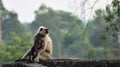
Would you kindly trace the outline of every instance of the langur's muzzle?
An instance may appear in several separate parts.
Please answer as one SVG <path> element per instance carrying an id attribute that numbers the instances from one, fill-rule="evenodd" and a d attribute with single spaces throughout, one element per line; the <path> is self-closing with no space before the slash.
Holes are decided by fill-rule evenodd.
<path id="1" fill-rule="evenodd" d="M 47 28 L 45 33 L 47 34 L 48 33 L 48 29 Z"/>

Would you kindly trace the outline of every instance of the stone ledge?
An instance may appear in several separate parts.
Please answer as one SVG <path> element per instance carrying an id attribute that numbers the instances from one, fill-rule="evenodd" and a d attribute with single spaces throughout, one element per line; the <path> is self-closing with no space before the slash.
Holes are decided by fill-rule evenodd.
<path id="1" fill-rule="evenodd" d="M 120 60 L 98 60 L 100 61 L 94 60 L 86 60 L 72 59 L 51 59 L 53 60 L 44 61 L 36 62 L 36 63 L 32 61 L 29 61 L 29 63 L 26 62 L 29 60 L 19 60 L 14 63 L 2 64 L 2 67 L 120 67 Z"/>

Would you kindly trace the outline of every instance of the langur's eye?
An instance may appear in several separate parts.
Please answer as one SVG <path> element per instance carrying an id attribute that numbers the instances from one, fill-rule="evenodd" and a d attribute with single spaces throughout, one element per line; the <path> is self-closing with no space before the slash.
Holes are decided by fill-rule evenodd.
<path id="1" fill-rule="evenodd" d="M 42 31 L 44 29 L 42 28 L 39 30 Z"/>

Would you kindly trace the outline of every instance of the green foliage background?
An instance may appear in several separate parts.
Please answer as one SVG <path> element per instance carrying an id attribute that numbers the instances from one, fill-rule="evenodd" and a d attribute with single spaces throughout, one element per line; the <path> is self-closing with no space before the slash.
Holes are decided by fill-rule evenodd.
<path id="1" fill-rule="evenodd" d="M 8 11 L 3 5 L 1 0 L 0 1 L 0 10 L 2 10 L 2 38 L 3 42 L 0 46 L 0 63 L 11 62 L 12 62 L 18 59 L 29 49 L 30 49 L 33 43 L 33 37 L 38 28 L 42 25 L 48 27 L 49 29 L 50 35 L 53 41 L 53 57 L 58 58 L 71 58 L 90 59 L 94 59 L 98 60 L 103 59 L 114 59 L 118 57 L 119 56 L 118 54 L 113 52 L 112 49 L 113 49 L 119 46 L 118 42 L 117 41 L 117 37 L 113 37 L 113 33 L 114 29 L 107 31 L 105 30 L 109 27 L 110 28 L 112 27 L 108 24 L 111 23 L 114 21 L 109 21 L 109 23 L 108 22 L 110 15 L 108 11 L 110 11 L 112 12 L 110 13 L 114 13 L 113 9 L 110 10 L 106 9 L 107 11 L 103 10 L 97 10 L 93 20 L 90 20 L 90 21 L 87 26 L 87 30 L 83 30 L 85 29 L 85 24 L 77 17 L 68 12 L 54 10 L 51 8 L 47 7 L 44 5 L 40 6 L 40 8 L 36 11 L 35 12 L 36 15 L 35 20 L 30 23 L 21 24 L 19 20 L 18 19 L 17 13 L 16 13 L 12 11 Z M 113 3 L 117 0 L 114 0 L 112 4 L 115 4 Z M 120 19 L 119 15 L 116 14 Z M 115 8 L 113 7 L 115 6 L 111 7 L 109 8 Z"/>

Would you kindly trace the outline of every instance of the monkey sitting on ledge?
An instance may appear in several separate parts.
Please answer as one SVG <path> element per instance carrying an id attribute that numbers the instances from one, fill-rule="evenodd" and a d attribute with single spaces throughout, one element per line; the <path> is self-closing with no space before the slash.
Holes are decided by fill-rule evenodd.
<path id="1" fill-rule="evenodd" d="M 44 27 L 45 26 L 40 26 L 34 37 L 34 44 L 31 49 L 27 51 L 21 59 L 27 59 L 28 57 L 29 60 L 33 60 L 39 62 L 39 60 L 45 61 L 49 59 L 51 59 L 52 51 L 53 47 L 51 38 L 50 37 L 48 32 L 48 28 Z"/>
<path id="2" fill-rule="evenodd" d="M 33 61 L 37 56 L 39 50 L 43 49 L 44 45 L 45 45 L 44 41 L 40 39 L 41 37 L 40 33 L 39 35 L 38 33 L 35 37 L 34 44 L 31 49 L 27 51 L 23 57 L 20 59 L 28 59 Z"/>

